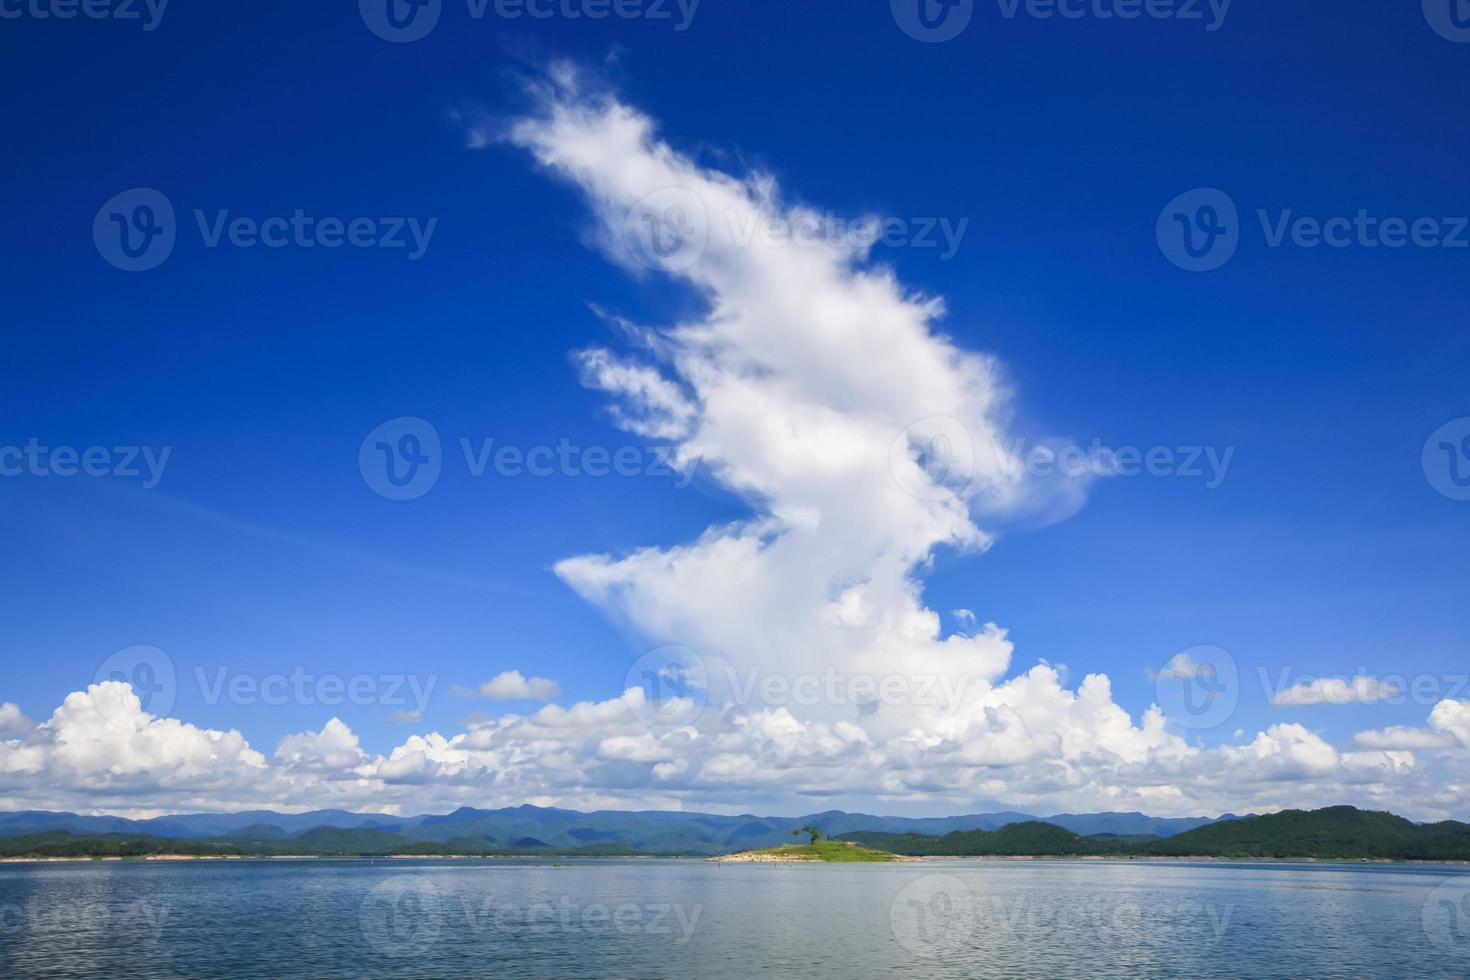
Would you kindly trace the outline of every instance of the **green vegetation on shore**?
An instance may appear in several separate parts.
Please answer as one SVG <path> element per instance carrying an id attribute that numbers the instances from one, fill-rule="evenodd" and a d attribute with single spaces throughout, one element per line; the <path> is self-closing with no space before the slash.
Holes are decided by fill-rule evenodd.
<path id="1" fill-rule="evenodd" d="M 1124 854 L 1126 845 L 1116 841 L 1081 836 L 1054 825 L 1033 821 L 1009 825 L 996 831 L 960 831 L 941 836 L 911 835 L 865 832 L 843 835 L 842 839 L 856 842 L 865 846 L 909 856 L 1083 856 Z"/>
<path id="2" fill-rule="evenodd" d="M 424 856 L 467 857 L 560 857 L 681 856 L 668 853 L 650 854 L 627 845 L 602 843 L 573 848 L 498 846 L 484 839 L 462 838 L 443 842 L 414 840 L 378 830 L 322 827 L 291 838 L 244 833 L 222 838 L 174 839 L 138 834 L 75 835 L 62 830 L 0 839 L 0 858 L 142 858 L 168 856 L 211 858 L 236 857 L 381 857 Z"/>
<path id="3" fill-rule="evenodd" d="M 1353 859 L 1449 861 L 1470 860 L 1470 825 L 1453 821 L 1421 825 L 1385 812 L 1364 811 L 1344 805 L 1310 812 L 1296 810 L 1219 822 L 1166 838 L 1101 836 L 1084 837 L 1053 825 L 1035 821 L 1010 825 L 997 831 L 962 831 L 939 836 L 862 833 L 844 834 L 843 839 L 902 855 L 926 856 L 1149 857 Z"/>

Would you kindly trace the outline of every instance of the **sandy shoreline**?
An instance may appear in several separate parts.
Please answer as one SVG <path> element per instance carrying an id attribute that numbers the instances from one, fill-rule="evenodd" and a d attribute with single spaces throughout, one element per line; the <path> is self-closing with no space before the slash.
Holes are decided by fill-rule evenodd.
<path id="1" fill-rule="evenodd" d="M 891 860 L 865 861 L 827 861 L 815 856 L 796 856 L 759 852 L 743 852 L 734 854 L 712 856 L 705 859 L 710 862 L 719 863 L 805 864 L 883 864 L 919 861 L 923 858 L 895 854 Z"/>

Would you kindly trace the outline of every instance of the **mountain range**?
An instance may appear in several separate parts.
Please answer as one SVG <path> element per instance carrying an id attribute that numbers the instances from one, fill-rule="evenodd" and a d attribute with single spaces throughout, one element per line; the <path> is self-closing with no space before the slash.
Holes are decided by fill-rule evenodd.
<path id="1" fill-rule="evenodd" d="M 176 840 L 244 837 L 259 841 L 288 840 L 322 829 L 374 831 L 427 843 L 475 840 L 487 847 L 505 849 L 575 849 L 593 845 L 620 846 L 647 853 L 718 853 L 790 843 L 793 831 L 810 824 L 829 837 L 861 832 L 940 836 L 960 831 L 995 831 L 1014 824 L 1042 821 L 1083 836 L 1099 835 L 1168 837 L 1235 817 L 1157 818 L 1138 813 L 1059 814 L 1043 817 L 1017 812 L 999 812 L 928 818 L 889 817 L 833 810 L 794 817 L 713 814 L 681 811 L 580 811 L 524 805 L 498 809 L 461 808 L 449 814 L 402 817 L 334 810 L 285 813 L 267 810 L 173 815 L 140 820 L 44 811 L 0 812 L 0 838 L 61 832 L 79 835 L 125 834 Z"/>

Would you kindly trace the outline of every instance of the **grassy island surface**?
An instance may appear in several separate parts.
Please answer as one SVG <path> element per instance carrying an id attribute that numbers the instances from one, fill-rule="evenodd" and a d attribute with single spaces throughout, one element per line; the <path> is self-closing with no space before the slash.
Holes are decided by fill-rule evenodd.
<path id="1" fill-rule="evenodd" d="M 820 840 L 811 843 L 784 845 L 773 848 L 740 852 L 709 859 L 720 862 L 737 863 L 817 862 L 883 862 L 905 860 L 899 855 L 889 852 L 871 849 L 852 841 Z"/>

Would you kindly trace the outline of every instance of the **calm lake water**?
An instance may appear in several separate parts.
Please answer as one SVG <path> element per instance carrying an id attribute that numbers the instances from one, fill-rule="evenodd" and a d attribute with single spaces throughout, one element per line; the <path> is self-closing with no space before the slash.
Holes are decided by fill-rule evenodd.
<path id="1" fill-rule="evenodd" d="M 1448 976 L 1470 973 L 1470 875 L 1465 869 L 1416 866 L 1098 862 L 931 862 L 897 865 L 760 866 L 653 860 L 546 863 L 495 861 L 367 861 L 12 864 L 0 866 L 0 975 L 108 977 L 792 977 L 1153 977 Z"/>

